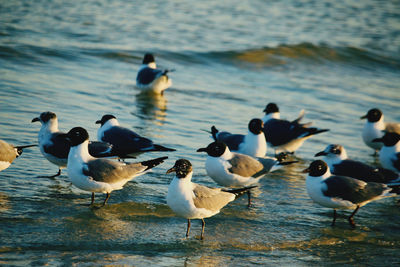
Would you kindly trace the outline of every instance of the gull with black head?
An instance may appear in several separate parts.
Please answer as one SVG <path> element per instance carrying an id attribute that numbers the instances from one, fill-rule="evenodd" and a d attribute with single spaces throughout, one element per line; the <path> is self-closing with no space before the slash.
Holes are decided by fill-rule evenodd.
<path id="1" fill-rule="evenodd" d="M 400 134 L 393 132 L 386 132 L 383 136 L 382 138 L 378 138 L 373 140 L 373 142 L 381 142 L 383 145 L 379 153 L 379 159 L 382 166 L 397 173 L 400 173 Z"/>
<path id="2" fill-rule="evenodd" d="M 362 180 L 366 182 L 391 183 L 399 181 L 399 174 L 391 170 L 380 167 L 375 167 L 359 161 L 353 160 L 348 158 L 347 153 L 344 147 L 340 145 L 336 144 L 330 144 L 324 150 L 319 152 L 315 154 L 315 158 L 316 157 L 322 156 L 324 161 L 328 164 L 331 172 L 336 175 L 346 176 Z"/>
<path id="3" fill-rule="evenodd" d="M 8 168 L 14 160 L 22 154 L 23 150 L 24 149 L 29 147 L 38 146 L 35 144 L 20 146 L 14 146 L 10 144 L 5 141 L 0 139 L 0 171 L 1 171 Z"/>
<path id="4" fill-rule="evenodd" d="M 300 124 L 305 112 L 302 111 L 299 117 L 295 120 L 291 121 L 280 119 L 280 114 L 278 106 L 274 103 L 269 103 L 264 110 L 265 116 L 263 117 L 265 137 L 268 145 L 275 149 L 276 153 L 281 152 L 287 152 L 292 153 L 296 151 L 306 140 L 313 136 L 325 132 L 330 130 L 328 129 L 321 129 L 313 127 L 308 127 L 311 123 Z"/>
<path id="5" fill-rule="evenodd" d="M 151 92 L 157 94 L 163 94 L 166 89 L 172 85 L 172 80 L 168 77 L 167 73 L 173 71 L 168 69 L 162 70 L 163 69 L 158 69 L 155 60 L 154 55 L 150 53 L 145 53 L 142 63 L 138 71 L 136 79 L 136 86 L 144 91 Z"/>
<path id="6" fill-rule="evenodd" d="M 265 157 L 267 150 L 267 145 L 263 129 L 264 126 L 262 120 L 257 118 L 251 120 L 248 125 L 248 132 L 246 135 L 238 134 L 232 134 L 229 132 L 224 131 L 222 132 L 218 131 L 215 126 L 211 126 L 211 133 L 214 141 L 220 141 L 225 143 L 229 148 L 232 152 L 236 152 L 244 154 L 255 157 Z"/>
<path id="7" fill-rule="evenodd" d="M 363 116 L 359 119 L 367 119 L 367 120 L 362 131 L 362 137 L 365 144 L 375 150 L 375 155 L 377 155 L 379 150 L 382 148 L 383 144 L 380 142 L 373 141 L 376 139 L 382 138 L 385 132 L 394 132 L 400 134 L 400 123 L 390 122 L 384 122 L 384 116 L 381 110 L 377 108 L 372 108 Z"/>
<path id="8" fill-rule="evenodd" d="M 66 133 L 60 131 L 58 127 L 58 119 L 56 114 L 52 112 L 48 111 L 40 114 L 40 116 L 32 119 L 32 123 L 35 122 L 41 122 L 41 127 L 38 134 L 38 141 L 40 150 L 43 156 L 50 162 L 58 166 L 59 168 L 58 173 L 52 176 L 49 176 L 49 178 L 53 178 L 61 175 L 61 170 L 67 166 L 67 160 L 70 147 L 70 143 L 68 142 Z M 89 142 L 89 153 L 96 157 L 108 157 L 117 156 L 111 144 L 103 142 L 95 142 Z"/>
<path id="9" fill-rule="evenodd" d="M 192 164 L 187 159 L 180 159 L 175 162 L 173 167 L 169 169 L 166 173 L 176 172 L 176 174 L 168 187 L 167 202 L 168 206 L 179 216 L 187 219 L 187 226 L 186 237 L 189 236 L 191 224 L 191 219 L 201 219 L 202 221 L 201 239 L 204 239 L 205 218 L 211 217 L 219 213 L 222 208 L 235 199 L 255 186 L 231 190 L 226 190 L 219 188 L 212 188 L 191 182 L 193 171 Z"/>
<path id="10" fill-rule="evenodd" d="M 107 142 L 113 145 L 113 147 L 118 153 L 122 157 L 133 157 L 141 153 L 148 152 L 166 152 L 175 151 L 175 149 L 165 147 L 161 145 L 155 144 L 150 139 L 143 137 L 131 130 L 127 128 L 121 126 L 115 116 L 109 114 L 105 114 L 100 120 L 96 121 L 96 124 L 100 124 L 100 128 L 98 129 L 97 136 L 99 141 Z"/>
<path id="11" fill-rule="evenodd" d="M 84 128 L 76 127 L 68 131 L 67 138 L 71 145 L 68 157 L 68 164 L 67 169 L 68 175 L 74 185 L 80 189 L 87 191 L 92 192 L 91 205 L 94 204 L 95 193 L 105 193 L 106 197 L 103 203 L 103 207 L 106 204 L 112 191 L 122 189 L 125 184 L 132 179 L 145 173 L 162 162 L 169 157 L 163 157 L 136 163 L 127 163 L 114 161 L 107 159 L 99 159 L 90 155 L 88 150 L 89 138 L 88 132 Z"/>
<path id="12" fill-rule="evenodd" d="M 375 183 L 373 182 L 367 183 L 363 181 L 349 177 L 343 176 L 332 175 L 328 166 L 323 160 L 317 160 L 312 162 L 308 168 L 302 171 L 309 174 L 306 179 L 306 186 L 308 194 L 313 201 L 324 207 L 333 208 L 333 217 L 332 226 L 335 226 L 336 216 L 336 209 L 353 209 L 353 211 L 348 218 L 350 224 L 354 229 L 355 225 L 353 218 L 359 209 L 361 207 L 372 201 L 381 199 L 383 198 L 397 196 L 394 194 L 390 193 L 391 189 L 388 185 L 381 183 Z"/>
<path id="13" fill-rule="evenodd" d="M 235 188 L 254 185 L 263 177 L 270 172 L 280 168 L 280 167 L 294 163 L 296 161 L 284 162 L 282 159 L 266 157 L 253 157 L 239 153 L 231 152 L 225 143 L 218 141 L 210 143 L 207 147 L 198 149 L 197 152 L 206 152 L 207 154 L 205 165 L 207 173 L 215 182 L 222 186 Z M 248 191 L 248 205 L 250 206 L 251 202 L 250 191 Z"/>

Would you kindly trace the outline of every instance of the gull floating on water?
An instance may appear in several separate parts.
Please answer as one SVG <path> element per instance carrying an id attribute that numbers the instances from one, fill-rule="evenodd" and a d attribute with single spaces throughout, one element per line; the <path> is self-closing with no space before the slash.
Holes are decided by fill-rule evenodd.
<path id="1" fill-rule="evenodd" d="M 136 80 L 136 84 L 138 88 L 142 89 L 144 91 L 152 92 L 158 94 L 163 94 L 164 90 L 168 88 L 172 85 L 172 82 L 168 75 L 166 74 L 172 70 L 166 70 L 158 69 L 156 65 L 155 59 L 153 54 L 147 53 L 144 56 L 141 67 L 139 68 Z"/>
<path id="2" fill-rule="evenodd" d="M 204 219 L 218 214 L 224 206 L 255 186 L 231 190 L 226 190 L 219 188 L 212 188 L 191 182 L 193 171 L 192 164 L 187 159 L 180 159 L 176 161 L 174 166 L 166 172 L 167 174 L 173 172 L 177 173 L 168 187 L 167 202 L 168 206 L 179 216 L 187 219 L 188 224 L 187 225 L 186 237 L 189 236 L 191 224 L 190 219 L 201 219 L 202 221 L 201 239 L 204 239 L 204 233 L 205 223 Z"/>

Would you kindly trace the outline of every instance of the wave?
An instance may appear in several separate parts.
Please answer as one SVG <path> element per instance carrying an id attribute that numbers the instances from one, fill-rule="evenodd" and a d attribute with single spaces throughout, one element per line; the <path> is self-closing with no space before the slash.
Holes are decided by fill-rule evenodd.
<path id="1" fill-rule="evenodd" d="M 0 58 L 13 61 L 18 62 L 25 64 L 44 63 L 53 58 L 65 60 L 74 60 L 79 58 L 78 52 L 71 49 L 65 48 L 62 49 L 58 48 L 54 48 L 43 46 L 27 44 L 19 45 L 0 45 Z"/>
<path id="2" fill-rule="evenodd" d="M 325 64 L 333 63 L 354 65 L 362 67 L 368 66 L 372 64 L 386 67 L 400 69 L 400 59 L 397 55 L 395 56 L 355 47 L 332 47 L 324 44 L 318 45 L 310 43 L 301 43 L 292 45 L 282 44 L 275 47 L 265 47 L 254 49 L 235 51 L 209 52 L 202 55 L 204 57 L 223 62 L 249 64 L 260 66 L 270 67 L 299 62 L 302 63 Z"/>
<path id="3" fill-rule="evenodd" d="M 264 47 L 251 49 L 201 52 L 193 51 L 174 52 L 172 51 L 154 51 L 156 57 L 161 57 L 165 60 L 182 65 L 202 65 L 225 64 L 233 65 L 241 67 L 271 67 L 297 63 L 304 64 L 313 64 L 315 65 L 332 63 L 356 66 L 363 68 L 384 67 L 396 69 L 400 69 L 400 59 L 398 55 L 388 54 L 384 52 L 349 46 L 339 47 L 334 47 L 324 44 L 300 43 L 298 44 L 283 44 L 273 47 Z M 17 46 L 0 45 L 0 57 L 7 60 L 24 61 L 33 61 L 42 63 L 52 58 L 57 58 L 63 60 L 75 60 L 80 61 L 85 56 L 95 57 L 137 65 L 141 63 L 143 55 L 149 51 L 127 50 L 116 47 L 103 47 L 96 46 L 92 48 L 88 47 L 70 46 L 59 48 L 31 45 L 15 45 Z"/>
<path id="4" fill-rule="evenodd" d="M 224 64 L 233 65 L 246 68 L 254 66 L 259 67 L 269 67 L 280 66 L 294 63 L 319 65 L 320 64 L 341 64 L 354 66 L 363 68 L 374 67 L 385 67 L 389 68 L 400 69 L 400 58 L 396 55 L 389 55 L 384 52 L 349 46 L 337 47 L 330 46 L 325 44 L 300 43 L 298 44 L 283 44 L 273 47 L 268 46 L 259 48 L 239 50 L 215 51 L 200 52 L 196 51 L 184 51 L 180 52 L 166 51 L 153 51 L 157 57 L 161 57 L 165 60 L 182 65 L 203 65 Z M 86 50 L 83 54 L 134 64 L 141 64 L 142 56 L 149 51 L 122 50 L 98 49 Z"/>

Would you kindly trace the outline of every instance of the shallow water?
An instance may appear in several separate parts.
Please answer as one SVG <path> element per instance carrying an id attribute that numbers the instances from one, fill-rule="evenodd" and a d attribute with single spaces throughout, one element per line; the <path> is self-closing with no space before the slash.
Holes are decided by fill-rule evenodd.
<path id="1" fill-rule="evenodd" d="M 378 163 L 361 139 L 362 122 L 359 118 L 374 106 L 383 109 L 386 121 L 400 121 L 399 107 L 400 61 L 400 9 L 397 1 L 232 1 L 228 4 L 210 1 L 100 1 L 46 1 L 1 1 L 0 9 L 0 138 L 17 145 L 36 143 L 39 124 L 29 123 L 42 112 L 49 110 L 57 113 L 61 130 L 66 131 L 76 126 L 84 126 L 95 140 L 97 129 L 96 120 L 106 113 L 114 114 L 122 124 L 163 145 L 177 149 L 163 165 L 127 184 L 123 190 L 113 192 L 108 206 L 94 211 L 86 207 L 91 195 L 72 187 L 65 170 L 57 179 L 45 179 L 38 176 L 55 174 L 58 168 L 43 158 L 37 148 L 28 149 L 7 169 L 0 173 L 0 265 L 157 265 L 161 266 L 192 265 L 354 265 L 399 265 L 398 250 L 400 243 L 400 209 L 394 198 L 367 204 L 355 217 L 358 228 L 351 230 L 346 220 L 349 211 L 340 211 L 336 228 L 330 228 L 332 211 L 314 204 L 305 192 L 305 177 L 301 172 L 313 159 L 313 155 L 330 143 L 340 143 L 346 148 L 350 157 L 374 164 Z M 295 154 L 300 163 L 269 175 L 260 182 L 252 208 L 247 209 L 245 198 L 230 204 L 217 215 L 206 220 L 205 241 L 198 240 L 201 224 L 194 220 L 190 237 L 185 240 L 186 220 L 175 216 L 166 204 L 165 196 L 172 176 L 164 173 L 179 158 L 190 159 L 195 169 L 194 181 L 215 186 L 204 170 L 205 155 L 194 152 L 211 141 L 209 134 L 203 131 L 214 125 L 219 129 L 246 134 L 248 120 L 263 115 L 262 111 L 268 102 L 276 102 L 280 107 L 283 118 L 294 119 L 302 108 L 306 110 L 305 121 L 313 121 L 315 126 L 331 130 L 307 141 Z M 141 94 L 135 86 L 135 77 L 143 55 L 147 51 L 154 52 L 159 66 L 177 69 L 170 75 L 174 84 L 163 97 L 151 97 Z M 154 153 L 140 156 L 138 161 L 162 155 Z"/>

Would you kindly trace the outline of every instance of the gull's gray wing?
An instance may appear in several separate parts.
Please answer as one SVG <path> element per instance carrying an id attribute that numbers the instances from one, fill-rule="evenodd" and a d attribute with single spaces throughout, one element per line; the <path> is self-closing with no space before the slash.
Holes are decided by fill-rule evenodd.
<path id="1" fill-rule="evenodd" d="M 148 167 L 139 163 L 129 163 L 127 164 L 120 162 L 113 161 L 105 159 L 96 159 L 91 161 L 90 161 L 84 166 L 83 171 L 84 174 L 93 178 L 95 181 L 109 183 L 116 183 L 120 181 L 132 178 L 144 172 Z"/>
<path id="2" fill-rule="evenodd" d="M 222 191 L 218 188 L 211 188 L 197 184 L 193 183 L 193 187 L 194 199 L 193 197 L 194 205 L 198 208 L 204 208 L 210 210 L 214 212 L 218 211 L 230 202 L 235 199 L 235 195 L 231 193 Z"/>
<path id="3" fill-rule="evenodd" d="M 264 167 L 262 163 L 261 163 L 256 159 L 246 155 L 238 153 L 235 153 L 232 159 L 228 160 L 231 166 L 229 169 L 230 172 L 244 177 L 257 177 L 262 174 L 264 173 Z"/>
<path id="4" fill-rule="evenodd" d="M 323 194 L 329 197 L 339 198 L 345 200 L 349 201 L 355 204 L 361 203 L 372 199 L 381 195 L 388 188 L 386 185 L 379 183 L 368 183 L 355 179 L 349 177 L 341 176 L 332 176 L 323 182 L 327 185 L 326 190 L 323 191 Z"/>

